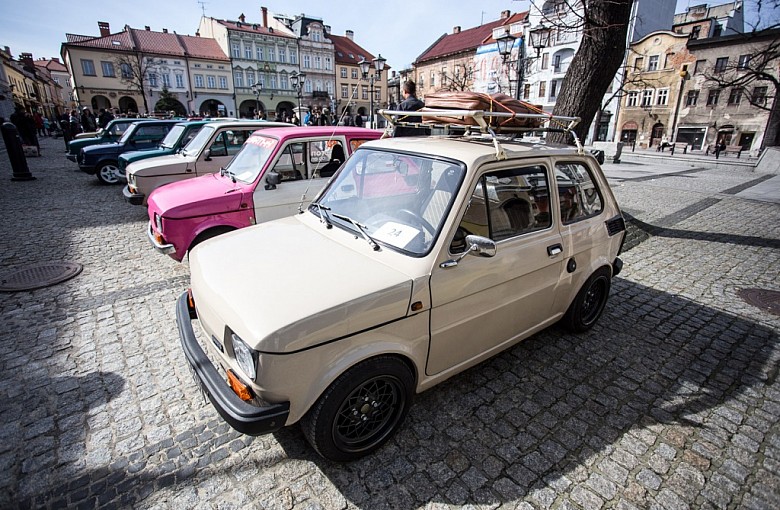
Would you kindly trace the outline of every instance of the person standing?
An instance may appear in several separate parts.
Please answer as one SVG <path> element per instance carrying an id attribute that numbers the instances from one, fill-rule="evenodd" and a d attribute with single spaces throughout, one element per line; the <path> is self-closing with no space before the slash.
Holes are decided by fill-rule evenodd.
<path id="1" fill-rule="evenodd" d="M 51 136 L 51 125 L 49 120 L 48 117 L 43 117 L 42 121 L 43 123 L 45 136 Z"/>
<path id="2" fill-rule="evenodd" d="M 94 116 L 89 108 L 85 107 L 83 110 L 81 117 L 81 125 L 84 132 L 93 132 L 97 130 L 97 126 L 94 120 Z"/>
<path id="3" fill-rule="evenodd" d="M 100 108 L 100 113 L 98 119 L 98 126 L 103 129 L 107 126 L 110 121 L 114 119 L 114 117 L 109 111 L 104 108 Z"/>
<path id="4" fill-rule="evenodd" d="M 401 111 L 417 111 L 425 106 L 424 102 L 416 97 L 416 86 L 415 82 L 411 80 L 407 80 L 403 85 L 403 92 L 404 99 L 397 108 Z M 396 126 L 393 137 L 408 136 L 422 136 L 430 134 L 428 129 L 424 128 L 401 126 Z M 422 118 L 417 115 L 408 115 L 398 119 L 399 121 L 413 123 L 422 123 Z"/>

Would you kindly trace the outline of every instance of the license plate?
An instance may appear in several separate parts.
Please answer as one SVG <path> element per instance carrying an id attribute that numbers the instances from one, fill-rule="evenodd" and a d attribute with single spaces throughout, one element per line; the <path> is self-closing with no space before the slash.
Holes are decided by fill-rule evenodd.
<path id="1" fill-rule="evenodd" d="M 195 371 L 191 364 L 188 361 L 187 366 L 194 381 L 199 391 L 203 397 L 204 403 L 208 403 L 207 392 L 202 382 Z"/>

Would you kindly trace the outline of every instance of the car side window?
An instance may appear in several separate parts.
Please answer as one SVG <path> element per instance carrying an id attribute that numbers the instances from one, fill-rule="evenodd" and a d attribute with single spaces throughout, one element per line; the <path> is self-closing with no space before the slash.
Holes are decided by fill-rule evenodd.
<path id="1" fill-rule="evenodd" d="M 290 143 L 282 150 L 272 171 L 277 172 L 281 177 L 281 181 L 302 180 L 306 171 L 303 159 L 305 143 L 300 142 L 298 143 Z"/>
<path id="2" fill-rule="evenodd" d="M 593 178 L 591 171 L 588 167 L 581 163 L 567 162 L 560 162 L 555 165 L 556 183 L 558 188 L 559 206 L 562 224 L 570 224 L 589 217 L 597 215 L 603 210 L 603 200 Z"/>
<path id="3" fill-rule="evenodd" d="M 149 141 L 162 140 L 168 132 L 168 126 L 139 126 L 132 138 L 136 141 Z"/>
<path id="4" fill-rule="evenodd" d="M 211 157 L 219 157 L 228 155 L 227 144 L 227 131 L 223 131 L 218 133 L 212 144 L 209 148 Z"/>
<path id="5" fill-rule="evenodd" d="M 474 188 L 469 205 L 462 219 L 451 245 L 450 252 L 457 253 L 465 250 L 465 236 L 472 234 L 490 238 L 496 242 L 551 227 L 551 218 L 549 208 L 549 200 L 550 192 L 546 168 L 542 164 L 520 168 L 496 171 L 484 174 Z"/>
<path id="6" fill-rule="evenodd" d="M 232 156 L 238 153 L 245 142 L 253 132 L 253 130 L 230 130 L 225 132 L 228 155 Z"/>

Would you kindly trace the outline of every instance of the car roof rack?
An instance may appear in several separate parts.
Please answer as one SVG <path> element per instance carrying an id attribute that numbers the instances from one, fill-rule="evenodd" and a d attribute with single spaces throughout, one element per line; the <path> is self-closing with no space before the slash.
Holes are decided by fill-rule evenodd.
<path id="1" fill-rule="evenodd" d="M 541 113 L 532 113 L 500 112 L 480 110 L 441 109 L 425 108 L 413 112 L 407 111 L 381 109 L 377 112 L 389 122 L 383 138 L 391 136 L 395 126 L 422 128 L 441 127 L 448 133 L 452 130 L 461 132 L 465 135 L 472 135 L 472 129 L 477 129 L 480 133 L 490 135 L 496 150 L 496 158 L 500 160 L 507 158 L 498 138 L 498 134 L 512 134 L 528 132 L 564 132 L 572 135 L 579 154 L 584 154 L 584 149 L 578 137 L 574 131 L 574 127 L 581 121 L 580 117 L 572 117 L 548 114 L 526 102 L 528 107 L 539 111 Z M 516 119 L 541 120 L 542 125 L 533 127 L 521 127 L 508 125 L 508 121 Z M 411 122 L 403 120 L 411 116 L 419 118 L 426 117 L 424 122 Z M 555 123 L 559 127 L 552 127 Z"/>

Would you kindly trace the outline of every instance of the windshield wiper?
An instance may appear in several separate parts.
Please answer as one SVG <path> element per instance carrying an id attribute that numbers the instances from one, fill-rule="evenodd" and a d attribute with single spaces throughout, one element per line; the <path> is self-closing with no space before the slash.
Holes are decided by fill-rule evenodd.
<path id="1" fill-rule="evenodd" d="M 324 223 L 328 229 L 332 228 L 332 224 L 327 211 L 331 210 L 331 208 L 327 206 L 323 206 L 318 202 L 314 204 L 319 210 L 320 217 L 320 221 Z"/>
<path id="2" fill-rule="evenodd" d="M 349 222 L 357 228 L 364 238 L 375 251 L 379 251 L 380 249 L 379 245 L 368 235 L 366 226 L 359 223 L 347 216 L 335 213 L 331 213 L 335 217 Z"/>

